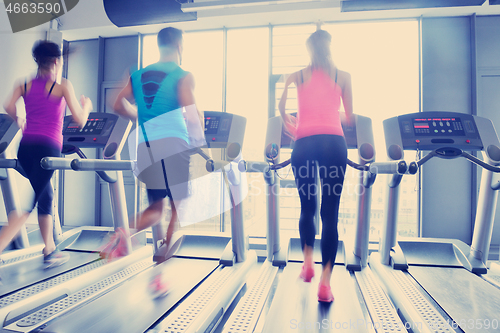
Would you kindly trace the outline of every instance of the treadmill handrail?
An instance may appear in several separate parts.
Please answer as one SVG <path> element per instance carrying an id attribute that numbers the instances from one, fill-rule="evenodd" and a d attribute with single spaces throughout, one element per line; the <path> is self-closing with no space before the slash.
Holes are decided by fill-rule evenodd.
<path id="1" fill-rule="evenodd" d="M 71 169 L 78 171 L 121 171 L 134 170 L 138 161 L 132 160 L 116 160 L 94 159 L 78 159 L 73 159 L 70 163 Z M 191 155 L 198 154 L 206 160 L 211 160 L 210 156 L 204 153 L 202 149 L 197 147 L 188 151 Z"/>
<path id="2" fill-rule="evenodd" d="M 363 165 L 357 163 L 347 158 L 347 164 L 353 168 L 360 171 L 367 171 L 373 174 L 405 174 L 408 169 L 406 162 L 403 160 L 398 161 L 382 162 L 374 162 Z M 286 161 L 276 164 L 269 166 L 270 170 L 277 170 L 288 166 L 291 162 L 290 158 Z"/>
<path id="3" fill-rule="evenodd" d="M 15 169 L 17 168 L 19 164 L 17 159 L 0 159 L 0 168 L 10 168 Z"/>
<path id="4" fill-rule="evenodd" d="M 19 172 L 23 177 L 28 178 L 23 168 L 19 162 L 18 159 L 0 159 L 0 169 L 13 169 Z M 1 180 L 7 179 L 2 175 L 1 174 L 0 179 Z"/>
<path id="5" fill-rule="evenodd" d="M 278 170 L 283 168 L 287 166 L 291 163 L 291 159 L 289 159 L 285 161 L 277 164 L 274 164 L 270 166 L 270 170 Z"/>
<path id="6" fill-rule="evenodd" d="M 495 166 L 487 163 L 483 161 L 472 155 L 471 155 L 464 151 L 460 150 L 458 154 L 454 157 L 463 157 L 475 164 L 482 167 L 487 170 L 496 173 L 500 173 L 500 167 Z M 440 154 L 439 155 L 439 150 L 433 150 L 428 154 L 421 159 L 417 161 L 416 161 L 418 168 L 429 160 L 434 157 L 438 157 L 444 159 L 449 158 Z"/>
<path id="7" fill-rule="evenodd" d="M 67 158 L 59 157 L 43 157 L 40 163 L 42 168 L 48 170 L 72 170 L 71 165 L 72 160 Z"/>
<path id="8" fill-rule="evenodd" d="M 114 177 L 107 172 L 108 171 L 99 170 L 97 171 L 95 171 L 99 176 L 101 179 L 108 183 L 113 183 L 117 182 L 118 178 L 115 171 L 115 175 Z"/>
<path id="9" fill-rule="evenodd" d="M 473 163 L 482 167 L 487 170 L 497 173 L 500 173 L 500 167 L 494 166 L 487 163 L 481 160 L 476 157 L 465 152 L 462 152 L 462 157 L 466 158 L 467 159 Z"/>
<path id="10" fill-rule="evenodd" d="M 77 159 L 72 160 L 70 164 L 72 169 L 76 171 L 115 171 L 134 170 L 136 163 L 136 161 L 126 160 L 114 160 L 92 159 Z"/>
<path id="11" fill-rule="evenodd" d="M 246 172 L 268 172 L 270 169 L 270 164 L 266 162 L 250 161 L 246 161 Z"/>
<path id="12" fill-rule="evenodd" d="M 246 172 L 247 168 L 247 163 L 245 160 L 241 159 L 239 161 L 233 160 L 234 161 L 218 160 L 208 159 L 206 162 L 205 166 L 207 171 L 210 172 L 215 172 L 216 170 L 220 170 L 224 169 L 228 164 L 231 171 L 233 167 L 233 165 L 235 165 L 239 172 Z"/>
<path id="13" fill-rule="evenodd" d="M 43 169 L 50 170 L 73 170 L 72 165 L 73 160 L 65 158 L 55 157 L 44 157 L 40 163 Z M 103 170 L 91 170 L 96 172 L 101 178 L 103 180 L 109 183 L 115 183 L 117 180 L 117 178 L 110 175 Z"/>
<path id="14" fill-rule="evenodd" d="M 101 179 L 109 183 L 115 183 L 118 177 L 110 175 L 107 171 L 126 171 L 128 170 L 133 171 L 136 167 L 137 161 L 133 160 L 113 160 L 77 158 L 70 161 L 69 164 L 69 168 L 64 169 L 70 169 L 76 171 L 95 171 L 99 175 Z M 204 153 L 202 149 L 197 147 L 188 151 L 192 154 L 198 154 L 208 161 L 211 161 L 210 156 Z M 47 162 L 43 162 L 47 165 L 51 164 Z"/>
<path id="15" fill-rule="evenodd" d="M 408 167 L 404 159 L 399 161 L 381 162 L 374 162 L 367 164 L 369 172 L 373 174 L 396 174 L 401 175 L 407 173 Z"/>

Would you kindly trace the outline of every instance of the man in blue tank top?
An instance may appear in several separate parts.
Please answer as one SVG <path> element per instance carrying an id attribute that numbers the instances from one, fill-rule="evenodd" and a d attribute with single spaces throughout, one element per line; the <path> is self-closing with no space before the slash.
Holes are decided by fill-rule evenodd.
<path id="1" fill-rule="evenodd" d="M 194 147 L 206 146 L 203 115 L 196 108 L 194 96 L 194 76 L 180 67 L 183 49 L 182 30 L 169 27 L 160 31 L 157 40 L 161 58 L 158 62 L 132 73 L 125 88 L 118 95 L 114 105 L 115 112 L 120 115 L 133 121 L 138 120 L 138 133 L 137 166 L 133 173 L 146 185 L 149 202 L 149 207 L 137 217 L 137 231 L 148 228 L 160 222 L 164 209 L 164 198 L 169 198 L 172 213 L 163 246 L 168 248 L 177 220 L 177 210 L 183 199 L 188 197 L 190 150 Z M 154 293 L 164 293 L 168 288 L 159 275 L 152 280 L 151 286 Z M 118 237 L 127 237 L 128 235 L 118 235 Z M 130 103 L 135 101 L 135 106 Z"/>

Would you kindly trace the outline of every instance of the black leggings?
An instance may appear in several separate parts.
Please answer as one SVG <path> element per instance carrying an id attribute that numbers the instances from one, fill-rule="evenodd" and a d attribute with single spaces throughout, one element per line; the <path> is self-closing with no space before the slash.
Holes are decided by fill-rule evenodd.
<path id="1" fill-rule="evenodd" d="M 315 234 L 314 217 L 316 213 L 318 190 L 316 182 L 317 169 L 319 172 L 319 176 L 321 180 L 321 190 L 322 194 L 320 215 L 323 224 L 321 239 L 322 263 L 324 267 L 329 262 L 333 268 L 336 256 L 338 244 L 338 232 L 337 228 L 339 207 L 347 160 L 347 149 L 344 137 L 336 135 L 314 135 L 296 140 L 291 157 L 291 162 L 301 203 L 301 212 L 299 222 L 299 226 L 302 248 L 306 245 L 314 247 Z"/>
<path id="2" fill-rule="evenodd" d="M 30 209 L 29 212 L 32 211 L 36 204 L 38 204 L 38 215 L 52 214 L 53 189 L 50 181 L 54 171 L 43 169 L 40 164 L 41 159 L 45 157 L 61 157 L 61 148 L 43 144 L 27 143 L 21 142 L 18 152 L 18 159 L 35 193 L 35 197 Z"/>

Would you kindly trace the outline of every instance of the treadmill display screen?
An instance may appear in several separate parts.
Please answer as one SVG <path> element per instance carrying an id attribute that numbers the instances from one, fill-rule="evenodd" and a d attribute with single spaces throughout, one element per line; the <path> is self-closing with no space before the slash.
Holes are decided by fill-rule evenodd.
<path id="1" fill-rule="evenodd" d="M 460 118 L 419 118 L 413 119 L 413 123 L 412 125 L 415 136 L 465 136 L 465 132 Z"/>
<path id="2" fill-rule="evenodd" d="M 66 135 L 100 135 L 106 123 L 106 119 L 92 118 L 94 119 L 88 119 L 86 125 L 81 130 L 76 122 L 70 122 L 68 126 L 64 129 L 63 134 Z"/>
<path id="3" fill-rule="evenodd" d="M 219 128 L 220 118 L 221 117 L 217 117 L 213 116 L 214 117 L 205 117 L 205 134 L 217 134 Z"/>

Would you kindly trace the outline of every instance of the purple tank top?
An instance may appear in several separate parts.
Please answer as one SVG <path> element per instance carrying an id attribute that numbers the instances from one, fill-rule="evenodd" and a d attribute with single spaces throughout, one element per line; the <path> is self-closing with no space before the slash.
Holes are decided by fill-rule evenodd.
<path id="1" fill-rule="evenodd" d="M 31 89 L 25 94 L 24 99 L 26 110 L 26 126 L 23 135 L 22 141 L 27 141 L 33 143 L 41 143 L 52 144 L 62 148 L 62 140 L 63 142 L 62 131 L 63 121 L 66 105 L 66 100 L 62 97 L 57 97 L 49 94 L 46 90 L 47 78 L 36 78 L 32 80 Z"/>

